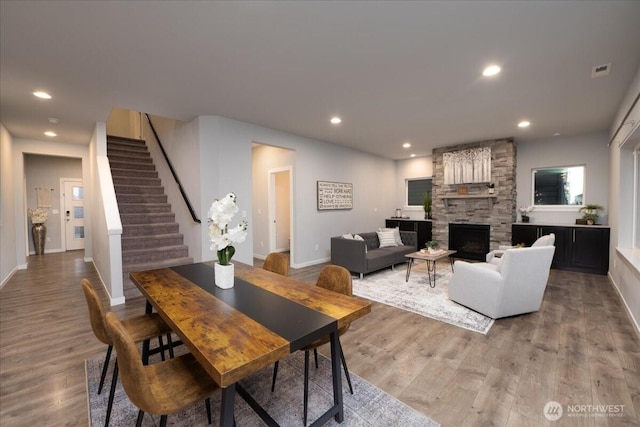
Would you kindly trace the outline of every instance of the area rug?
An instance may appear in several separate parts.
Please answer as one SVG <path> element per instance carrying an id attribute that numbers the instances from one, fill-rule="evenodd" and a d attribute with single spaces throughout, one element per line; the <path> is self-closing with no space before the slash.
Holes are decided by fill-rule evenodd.
<path id="1" fill-rule="evenodd" d="M 394 270 L 389 269 L 367 274 L 363 279 L 353 278 L 353 293 L 358 296 L 378 302 L 467 329 L 484 334 L 488 332 L 493 324 L 494 320 L 454 302 L 448 298 L 448 284 L 452 275 L 450 266 L 448 262 L 438 262 L 436 270 L 436 285 L 433 289 L 429 285 L 425 262 L 418 261 L 412 266 L 409 282 L 405 282 L 406 274 L 406 265 L 399 266 Z"/>
<path id="2" fill-rule="evenodd" d="M 396 426 L 435 427 L 439 424 L 354 374 L 350 373 L 354 391 L 353 396 L 349 392 L 343 372 L 344 422 L 340 425 L 332 418 L 325 426 Z M 280 362 L 275 392 L 271 392 L 272 367 L 266 368 L 240 382 L 244 387 L 271 416 L 283 427 L 303 426 L 303 377 L 304 361 L 302 352 L 297 352 Z M 309 389 L 309 406 L 308 423 L 313 422 L 333 404 L 333 397 L 330 360 L 320 355 L 318 369 L 314 369 L 313 358 L 311 363 Z M 85 360 L 89 406 L 90 425 L 95 427 L 104 425 L 111 377 L 112 363 L 102 393 L 97 394 L 102 362 L 102 358 Z M 138 409 L 130 402 L 123 389 L 120 381 L 118 381 L 110 423 L 114 427 L 135 425 Z M 169 416 L 167 425 L 178 426 L 208 426 L 204 402 L 201 402 L 180 413 Z M 262 421 L 240 396 L 236 393 L 235 406 L 235 418 L 238 427 L 265 425 Z M 219 425 L 220 392 L 211 396 L 212 425 Z M 158 426 L 161 418 L 145 414 L 142 426 Z"/>

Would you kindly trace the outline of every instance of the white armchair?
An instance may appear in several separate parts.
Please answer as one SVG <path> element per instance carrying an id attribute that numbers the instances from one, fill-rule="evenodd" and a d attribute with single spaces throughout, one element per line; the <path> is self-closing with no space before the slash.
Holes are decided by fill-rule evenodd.
<path id="1" fill-rule="evenodd" d="M 537 247 L 506 249 L 499 265 L 488 263 L 470 263 L 463 261 L 456 261 L 454 265 L 454 272 L 449 287 L 449 299 L 494 319 L 537 311 L 540 309 L 549 274 L 551 264 L 555 250 L 555 246 L 539 246 Z"/>
<path id="2" fill-rule="evenodd" d="M 499 245 L 499 248 L 490 252 L 486 255 L 486 262 L 491 264 L 498 265 L 501 261 L 502 256 L 506 250 L 514 248 L 514 246 Z M 555 233 L 550 233 L 549 235 L 545 235 L 540 237 L 533 243 L 531 247 L 548 246 L 553 246 L 555 242 Z"/>

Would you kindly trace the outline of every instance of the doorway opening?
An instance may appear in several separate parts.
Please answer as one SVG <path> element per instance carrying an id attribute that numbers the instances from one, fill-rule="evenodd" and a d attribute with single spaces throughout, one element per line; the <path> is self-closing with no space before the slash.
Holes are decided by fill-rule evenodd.
<path id="1" fill-rule="evenodd" d="M 291 252 L 291 199 L 292 195 L 291 176 L 291 166 L 274 169 L 269 170 L 269 242 L 269 252 Z"/>

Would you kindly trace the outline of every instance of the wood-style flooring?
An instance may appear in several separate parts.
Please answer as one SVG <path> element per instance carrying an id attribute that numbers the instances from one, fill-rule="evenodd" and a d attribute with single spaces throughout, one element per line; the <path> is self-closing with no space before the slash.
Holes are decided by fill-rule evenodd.
<path id="1" fill-rule="evenodd" d="M 357 321 L 341 339 L 350 370 L 445 426 L 638 426 L 640 413 L 640 342 L 617 294 L 607 277 L 552 270 L 541 312 L 498 320 L 486 336 L 374 302 L 372 313 Z M 104 356 L 105 347 L 93 336 L 79 280 L 86 277 L 96 284 L 100 282 L 92 264 L 83 262 L 83 250 L 64 253 L 28 257 L 29 269 L 18 271 L 0 291 L 0 426 L 82 426 L 88 424 L 84 359 Z M 290 276 L 314 284 L 322 265 L 290 270 Z M 558 421 L 550 422 L 544 417 L 543 408 L 548 401 L 558 401 L 566 411 Z M 145 306 L 141 297 L 112 309 L 123 316 L 141 313 Z M 620 416 L 607 416 L 586 405 L 617 405 Z M 568 404 L 579 413 L 567 414 Z"/>

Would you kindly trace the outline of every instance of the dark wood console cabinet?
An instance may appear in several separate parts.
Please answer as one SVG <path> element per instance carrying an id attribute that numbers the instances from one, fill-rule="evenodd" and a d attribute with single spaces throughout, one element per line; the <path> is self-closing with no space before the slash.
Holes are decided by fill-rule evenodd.
<path id="1" fill-rule="evenodd" d="M 557 269 L 607 275 L 609 267 L 609 254 L 610 228 L 601 226 L 565 226 L 522 224 L 512 224 L 512 245 L 523 243 L 525 246 L 529 246 L 539 237 L 553 232 L 556 236 L 555 241 L 556 249 L 552 263 L 552 267 Z"/>
<path id="2" fill-rule="evenodd" d="M 398 227 L 401 231 L 414 231 L 417 233 L 418 243 L 418 249 L 421 249 L 425 247 L 426 242 L 432 240 L 432 222 L 428 220 L 415 220 L 390 218 L 385 220 L 385 227 L 390 228 Z"/>

